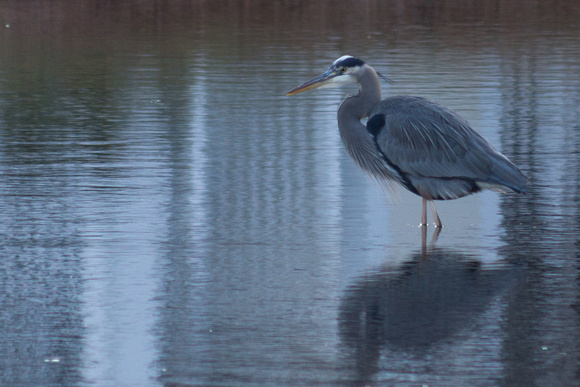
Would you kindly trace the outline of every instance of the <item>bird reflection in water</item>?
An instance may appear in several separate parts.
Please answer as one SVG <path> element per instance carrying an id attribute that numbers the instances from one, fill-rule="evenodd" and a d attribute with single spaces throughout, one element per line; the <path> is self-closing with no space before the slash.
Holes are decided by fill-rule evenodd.
<path id="1" fill-rule="evenodd" d="M 426 226 L 421 228 L 422 250 L 422 254 L 425 255 L 427 254 L 427 230 Z M 442 229 L 441 227 L 436 227 L 432 235 L 430 245 L 431 248 L 434 248 L 437 241 L 439 235 Z"/>
<path id="2" fill-rule="evenodd" d="M 343 369 L 354 371 L 357 383 L 370 383 L 379 371 L 406 370 L 405 358 L 427 358 L 440 346 L 453 341 L 459 332 L 476 329 L 478 317 L 486 311 L 496 296 L 515 283 L 521 272 L 518 267 L 506 265 L 493 270 L 483 269 L 479 259 L 456 252 L 433 248 L 426 253 L 419 252 L 411 256 L 401 267 L 380 269 L 360 278 L 346 290 L 340 304 L 338 322 L 340 338 L 343 351 Z M 386 357 L 390 360 L 380 363 Z M 461 347 L 461 342 L 453 345 Z M 392 356 L 385 356 L 386 351 Z"/>

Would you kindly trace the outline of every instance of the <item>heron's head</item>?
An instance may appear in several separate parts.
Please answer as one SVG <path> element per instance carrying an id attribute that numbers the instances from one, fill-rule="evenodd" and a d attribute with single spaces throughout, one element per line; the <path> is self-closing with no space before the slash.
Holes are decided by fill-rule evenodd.
<path id="1" fill-rule="evenodd" d="M 352 56 L 346 55 L 337 59 L 326 72 L 308 81 L 288 92 L 286 95 L 293 95 L 313 89 L 323 87 L 328 87 L 336 85 L 351 84 L 358 83 L 358 77 L 363 70 L 365 62 Z"/>

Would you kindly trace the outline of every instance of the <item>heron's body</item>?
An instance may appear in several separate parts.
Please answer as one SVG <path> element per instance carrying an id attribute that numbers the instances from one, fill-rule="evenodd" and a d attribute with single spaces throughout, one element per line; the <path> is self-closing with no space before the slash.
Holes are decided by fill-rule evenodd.
<path id="1" fill-rule="evenodd" d="M 361 168 L 380 181 L 394 181 L 423 198 L 423 209 L 422 224 L 426 224 L 426 201 L 456 199 L 486 189 L 502 192 L 526 193 L 527 178 L 503 155 L 494 149 L 490 143 L 457 114 L 442 106 L 419 97 L 407 96 L 396 96 L 381 100 L 381 88 L 378 74 L 373 68 L 356 58 L 344 56 L 335 61 L 327 72 L 289 92 L 290 95 L 331 83 L 356 83 L 359 87 L 359 94 L 347 97 L 338 109 L 338 125 L 341 138 L 349 154 Z M 433 213 L 436 225 L 441 227 L 441 223 L 433 205 Z M 369 118 L 365 127 L 360 120 Z"/>

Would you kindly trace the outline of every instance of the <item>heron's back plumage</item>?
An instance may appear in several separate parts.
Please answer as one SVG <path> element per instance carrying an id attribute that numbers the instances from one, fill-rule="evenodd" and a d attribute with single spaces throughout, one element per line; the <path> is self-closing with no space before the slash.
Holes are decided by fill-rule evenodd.
<path id="1" fill-rule="evenodd" d="M 370 111 L 367 129 L 372 136 L 378 149 L 388 165 L 400 174 L 399 181 L 411 191 L 427 199 L 455 199 L 485 189 L 490 189 L 505 192 L 525 193 L 527 180 L 517 167 L 503 155 L 495 150 L 492 145 L 457 114 L 444 107 L 419 97 L 399 96 L 385 99 L 379 103 Z"/>

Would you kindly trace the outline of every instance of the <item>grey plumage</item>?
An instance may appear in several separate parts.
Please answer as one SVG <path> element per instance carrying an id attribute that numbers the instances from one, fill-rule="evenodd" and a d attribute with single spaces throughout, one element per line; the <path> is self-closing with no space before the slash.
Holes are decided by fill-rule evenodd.
<path id="1" fill-rule="evenodd" d="M 526 192 L 526 178 L 513 163 L 494 149 L 492 145 L 459 116 L 444 107 L 419 97 L 398 96 L 385 99 L 371 110 L 370 116 L 380 115 L 384 116 L 384 123 L 379 129 L 369 128 L 376 132 L 375 140 L 384 157 L 399 168 L 419 195 L 429 200 L 455 199 L 478 191 L 485 188 L 505 192 L 511 191 L 521 193 Z"/>
<path id="2" fill-rule="evenodd" d="M 456 199 L 486 189 L 502 192 L 526 193 L 527 179 L 513 163 L 500 153 L 462 118 L 451 110 L 423 98 L 410 96 L 399 96 L 387 98 L 381 101 L 381 91 L 379 75 L 374 69 L 359 59 L 344 55 L 335 61 L 328 71 L 290 91 L 288 96 L 330 84 L 356 83 L 359 87 L 359 94 L 345 98 L 338 110 L 338 123 L 340 135 L 348 153 L 361 168 L 380 181 L 394 181 L 423 198 L 422 224 L 426 224 L 426 201 Z M 434 206 L 433 213 L 436 225 L 442 226 Z M 368 117 L 366 128 L 360 121 Z"/>

